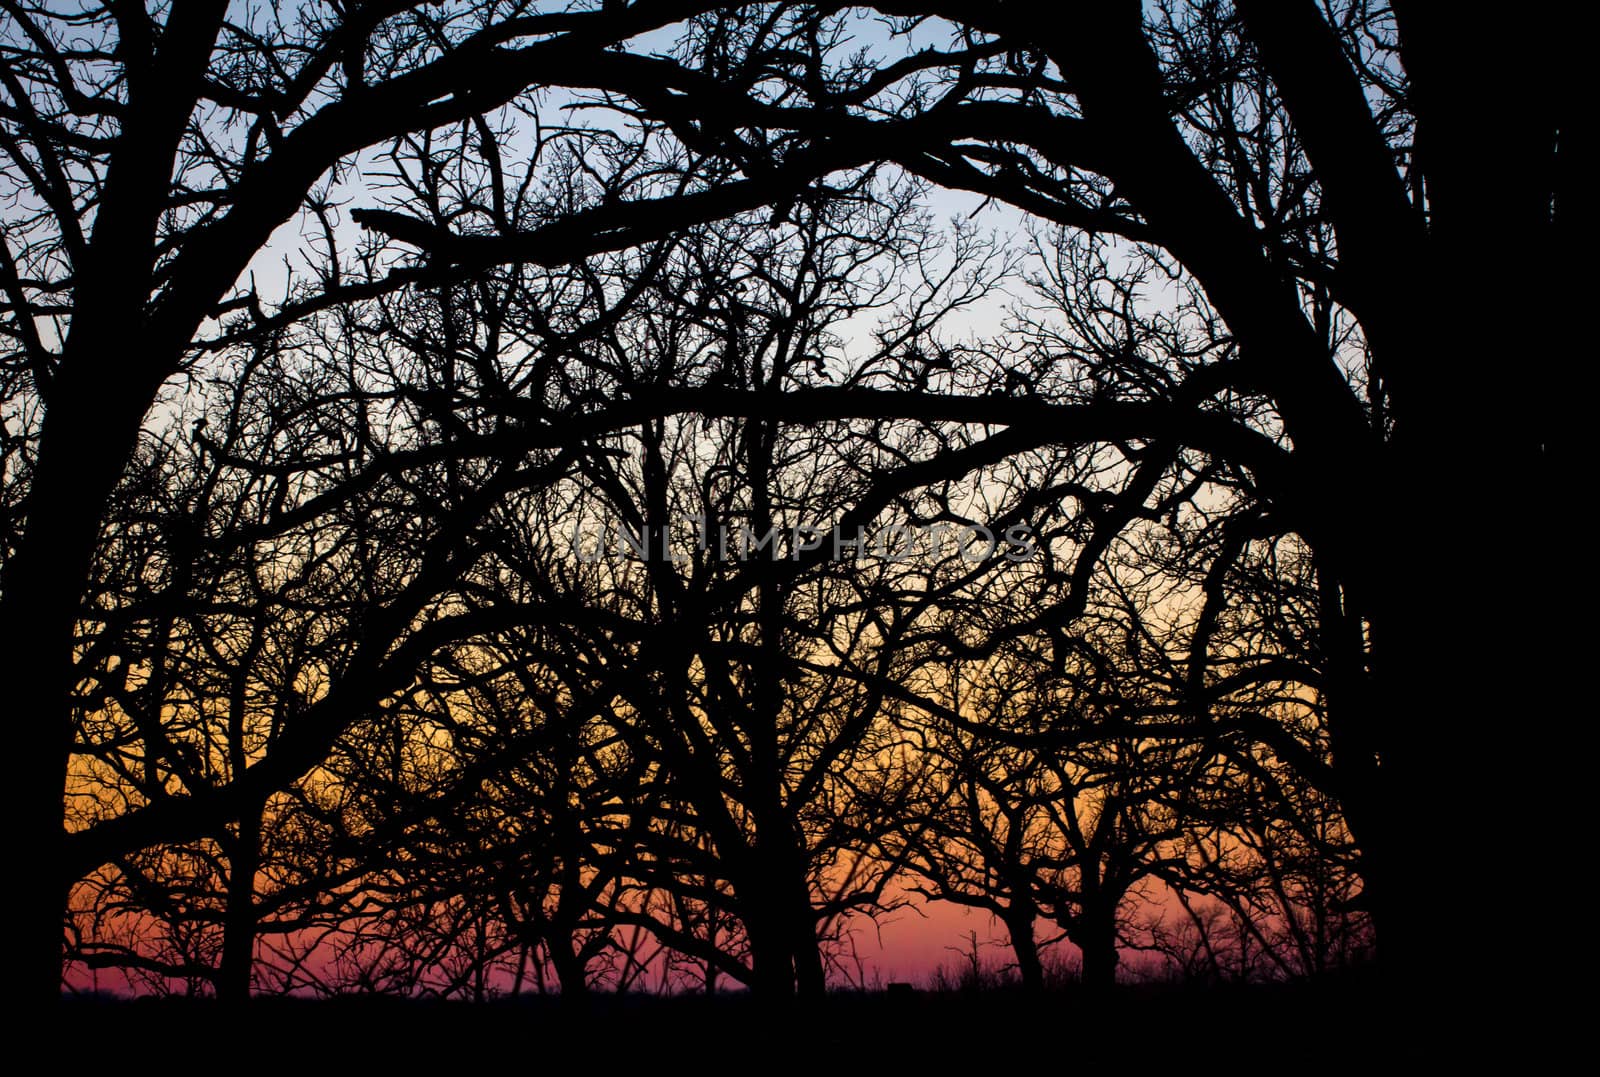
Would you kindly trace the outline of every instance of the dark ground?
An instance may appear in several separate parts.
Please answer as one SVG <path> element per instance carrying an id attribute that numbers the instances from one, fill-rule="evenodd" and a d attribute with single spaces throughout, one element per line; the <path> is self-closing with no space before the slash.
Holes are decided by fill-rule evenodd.
<path id="1" fill-rule="evenodd" d="M 940 1074 L 964 1069 L 1001 1073 L 1353 1073 L 1359 1077 L 1377 1059 L 1408 1063 L 1396 1072 L 1448 1072 L 1456 1060 L 1473 1060 L 1482 1030 L 1461 1026 L 1409 1000 L 1388 1000 L 1369 977 L 1307 985 L 1192 988 L 1126 987 L 1103 999 L 1068 990 L 1031 998 L 1017 994 L 837 993 L 820 1003 L 773 1007 L 740 995 L 705 997 L 601 996 L 578 1002 L 533 998 L 484 1004 L 355 998 L 320 1001 L 261 999 L 231 1009 L 210 1001 L 73 999 L 63 1001 L 52 1038 L 64 1050 L 63 1069 L 147 1060 L 152 1072 L 413 1073 L 484 1067 L 519 1073 L 723 1072 Z"/>

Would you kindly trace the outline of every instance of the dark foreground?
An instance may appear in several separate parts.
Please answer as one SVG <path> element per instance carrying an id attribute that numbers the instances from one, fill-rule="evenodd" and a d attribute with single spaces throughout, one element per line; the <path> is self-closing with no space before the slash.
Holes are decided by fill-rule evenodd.
<path id="1" fill-rule="evenodd" d="M 248 1065 L 253 1072 L 331 1072 L 343 1067 L 451 1071 L 506 1060 L 520 1073 L 610 1073 L 646 1066 L 717 1072 L 898 1072 L 937 1073 L 962 1068 L 1004 1073 L 1042 1062 L 1057 1073 L 1092 1066 L 1092 1072 L 1356 1072 L 1378 1060 L 1405 1059 L 1429 1073 L 1438 1062 L 1473 1054 L 1475 1031 L 1410 1000 L 1388 998 L 1370 981 L 1359 978 L 1315 985 L 1223 988 L 1126 987 L 1103 999 L 1068 990 L 1030 998 L 1016 994 L 840 993 L 814 1004 L 766 1005 L 744 996 L 701 997 L 601 996 L 577 1002 L 538 997 L 482 1004 L 355 998 L 318 1001 L 259 999 L 239 1008 L 206 1001 L 65 999 L 51 1037 L 79 1065 L 132 1057 L 208 1069 Z"/>

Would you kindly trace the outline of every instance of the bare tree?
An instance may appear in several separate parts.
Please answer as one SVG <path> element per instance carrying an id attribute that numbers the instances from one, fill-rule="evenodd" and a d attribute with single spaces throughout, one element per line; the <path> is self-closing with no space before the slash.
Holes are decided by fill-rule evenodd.
<path id="1" fill-rule="evenodd" d="M 1538 565 L 1539 520 L 1563 518 L 1557 493 L 1570 473 L 1570 414 L 1549 388 L 1561 384 L 1552 336 L 1562 316 L 1528 320 L 1502 299 L 1499 266 L 1555 264 L 1572 254 L 1573 193 L 1570 41 L 1548 6 L 1529 11 L 1514 42 L 1494 17 L 1456 20 L 1412 3 L 1175 3 L 1150 7 L 1133 3 L 1073 7 L 1047 32 L 1022 7 L 967 2 L 880 4 L 906 34 L 948 27 L 948 46 L 829 64 L 803 49 L 767 51 L 762 88 L 732 101 L 706 69 L 639 57 L 659 88 L 641 99 L 672 121 L 685 140 L 714 141 L 756 161 L 786 138 L 875 139 L 882 156 L 927 179 L 1001 199 L 1079 232 L 1115 235 L 1168 252 L 1202 294 L 1235 345 L 1227 362 L 1203 362 L 1198 376 L 1158 393 L 1161 410 L 1120 415 L 1121 437 L 1167 437 L 1245 468 L 1262 502 L 1313 545 L 1359 649 L 1341 664 L 1329 701 L 1337 788 L 1363 853 L 1370 900 L 1395 962 L 1418 971 L 1451 964 L 1466 923 L 1440 924 L 1433 881 L 1449 873 L 1431 833 L 1441 805 L 1472 802 L 1471 779 L 1494 738 L 1475 716 L 1509 713 L 1525 705 L 1520 669 L 1554 669 L 1546 648 L 1521 635 L 1503 640 L 1505 660 L 1486 672 L 1449 647 L 1442 659 L 1425 643 L 1437 623 L 1509 625 L 1545 618 L 1549 582 L 1499 573 L 1487 591 L 1462 586 L 1484 563 Z M 1524 489 L 1540 506 L 1506 527 L 1463 536 L 1460 511 L 1485 489 Z M 1539 372 L 1505 385 L 1500 344 L 1516 340 Z M 1503 416 L 1493 459 L 1470 467 L 1484 414 Z M 1476 106 L 1481 56 L 1494 56 L 1496 110 Z M 825 53 L 850 35 L 847 14 L 812 31 Z M 882 398 L 878 410 L 929 411 L 938 403 Z M 1350 347 L 1330 347 L 1330 324 L 1354 326 Z M 1492 205 L 1502 226 L 1487 243 L 1479 214 Z M 1038 420 L 1032 404 L 1008 411 L 1014 429 Z M 1505 169 L 1482 169 L 1482 146 L 1493 145 Z M 1468 732 L 1442 737 L 1434 713 Z M 1079 426 L 1069 436 L 1080 443 L 1099 439 Z M 706 43 L 725 50 L 731 33 Z"/>
<path id="2" fill-rule="evenodd" d="M 52 882 L 15 891 L 24 921 L 55 922 L 65 889 L 86 860 L 102 861 L 114 851 L 63 853 L 63 834 L 43 806 L 59 802 L 67 767 L 73 626 L 106 503 L 164 386 L 226 338 L 425 278 L 436 267 L 387 265 L 377 278 L 349 275 L 336 222 L 339 186 L 394 140 L 438 154 L 485 151 L 485 181 L 476 189 L 490 229 L 517 232 L 518 260 L 561 262 L 758 204 L 818 172 L 809 166 L 767 178 L 649 187 L 655 155 L 619 153 L 634 186 L 621 201 L 585 204 L 522 230 L 507 211 L 534 181 L 544 139 L 528 154 L 534 168 L 501 169 L 498 110 L 540 85 L 591 84 L 615 54 L 612 46 L 695 14 L 698 5 L 646 4 L 544 13 L 519 5 L 393 3 L 240 9 L 213 2 L 164 8 L 93 4 L 74 14 L 18 3 L 4 8 L 2 151 L 8 159 L 6 232 L 0 275 L 6 306 L 8 471 L 26 475 L 26 494 L 13 484 L 3 600 L 5 670 L 16 710 L 37 717 L 18 725 L 18 752 L 40 763 L 7 789 L 12 817 L 35 826 L 27 842 Z M 320 228 L 307 289 L 276 303 L 258 290 L 266 247 L 283 225 L 302 215 Z M 40 929 L 26 964 L 42 998 L 58 964 L 57 938 Z"/>
<path id="3" fill-rule="evenodd" d="M 469 3 L 229 9 L 223 4 L 88 7 L 77 13 L 7 3 L 0 38 L 0 150 L 9 161 L 0 289 L 4 296 L 4 666 L 24 770 L 7 803 L 49 879 L 17 890 L 15 923 L 53 924 L 73 881 L 122 856 L 211 836 L 324 760 L 346 728 L 404 680 L 433 639 L 397 656 L 358 649 L 321 720 L 206 794 L 178 791 L 64 835 L 53 818 L 70 770 L 76 697 L 107 669 L 77 664 L 75 647 L 103 518 L 143 427 L 161 430 L 163 388 L 214 372 L 215 355 L 321 312 L 417 286 L 469 288 L 497 265 L 554 265 L 639 246 L 694 224 L 754 210 L 781 224 L 826 199 L 850 199 L 860 169 L 884 166 L 1010 204 L 1079 238 L 1117 237 L 1169 272 L 1170 288 L 1128 302 L 1157 315 L 1173 293 L 1207 325 L 1199 349 L 1087 364 L 1097 377 L 1045 378 L 1049 365 L 1008 370 L 980 388 L 912 365 L 906 381 L 798 385 L 787 395 L 740 376 L 622 386 L 559 424 L 538 408 L 515 450 L 557 449 L 676 410 L 763 428 L 898 417 L 1001 429 L 875 491 L 1055 444 L 1121 456 L 1092 495 L 1094 536 L 1073 553 L 1086 580 L 1175 467 L 1220 474 L 1250 504 L 1237 527 L 1303 539 L 1316 563 L 1324 662 L 1316 751 L 1284 717 L 1234 708 L 1226 719 L 1341 806 L 1384 950 L 1410 971 L 1452 966 L 1467 928 L 1432 899 L 1447 866 L 1436 833 L 1443 806 L 1471 803 L 1501 716 L 1535 705 L 1557 714 L 1568 680 L 1542 640 L 1501 626 L 1549 621 L 1556 591 L 1540 542 L 1567 520 L 1574 430 L 1559 346 L 1577 304 L 1534 318 L 1507 292 L 1506 267 L 1563 266 L 1574 248 L 1574 43 L 1546 4 L 1523 11 L 1518 35 L 1490 17 L 1453 20 L 1414 2 L 1205 0 L 1072 6 L 1046 27 L 1020 4 L 904 1 L 863 7 L 640 2 L 555 10 Z M 482 516 L 462 503 L 516 479 L 513 464 L 420 489 L 463 536 Z M 273 296 L 263 251 L 295 219 L 310 225 L 311 269 Z M 389 646 L 447 589 L 432 573 L 360 627 Z M 1517 490 L 1527 506 L 1493 528 L 1463 528 L 1459 513 L 1488 491 Z M 1496 630 L 1497 662 L 1474 661 L 1471 646 L 1432 647 L 1439 624 Z M 747 714 L 782 712 L 775 656 L 749 691 L 723 693 Z M 550 123 L 534 82 L 605 118 L 584 129 Z M 54 936 L 37 930 L 23 963 L 42 998 L 58 958 Z M 407 388 L 410 420 L 440 425 L 462 457 L 455 411 Z M 454 579 L 478 551 L 453 539 L 434 546 L 437 573 Z M 1058 640 L 1085 611 L 1081 587 L 1037 627 Z M 355 255 L 338 203 L 371 199 L 357 218 L 374 234 Z M 1200 721 L 1197 697 L 1232 683 L 1199 679 L 1180 702 Z M 1190 569 L 1232 561 L 1201 541 Z M 1494 57 L 1494 108 L 1483 103 L 1484 56 Z M 1514 378 L 1504 374 L 1507 346 L 1527 354 Z M 1484 415 L 1494 416 L 1495 452 L 1482 453 Z M 782 600 L 789 582 L 770 580 L 755 590 Z M 781 622 L 784 602 L 762 600 L 763 617 Z"/>

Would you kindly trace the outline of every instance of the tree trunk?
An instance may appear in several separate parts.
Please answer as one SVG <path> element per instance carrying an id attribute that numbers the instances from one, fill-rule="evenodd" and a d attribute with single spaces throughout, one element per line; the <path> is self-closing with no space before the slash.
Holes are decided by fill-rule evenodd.
<path id="1" fill-rule="evenodd" d="M 563 999 L 575 1000 L 587 997 L 590 992 L 586 963 L 582 960 L 574 946 L 573 939 L 570 933 L 559 933 L 547 939 L 546 946 L 555 970 Z"/>
<path id="2" fill-rule="evenodd" d="M 1585 421 L 1569 336 L 1584 305 L 1577 295 L 1579 234 L 1569 217 L 1578 188 L 1557 166 L 1575 161 L 1573 72 L 1573 36 L 1556 25 L 1553 7 L 1529 10 L 1525 32 L 1509 42 L 1494 20 L 1454 18 L 1435 4 L 1394 4 L 1417 127 L 1415 154 L 1427 178 L 1428 249 L 1404 305 L 1412 329 L 1409 351 L 1378 356 L 1411 379 L 1395 385 L 1395 453 L 1386 508 L 1398 525 L 1373 631 L 1380 689 L 1384 692 L 1387 846 L 1376 865 L 1381 892 L 1375 895 L 1381 959 L 1401 992 L 1447 994 L 1455 1021 L 1471 1022 L 1501 1001 L 1479 985 L 1481 912 L 1461 896 L 1463 838 L 1475 849 L 1515 849 L 1522 864 L 1556 864 L 1566 853 L 1574 811 L 1556 799 L 1572 788 L 1571 760 L 1583 757 L 1559 725 L 1579 713 L 1571 695 L 1584 635 L 1564 626 L 1582 564 L 1574 511 L 1585 484 L 1569 469 Z M 1545 889 L 1512 876 L 1496 889 L 1494 921 L 1528 926 L 1548 915 Z M 1547 979 L 1535 965 L 1558 948 L 1530 945 L 1496 951 L 1494 980 L 1523 994 Z M 1496 99 L 1487 109 L 1472 100 L 1483 79 L 1485 48 L 1495 52 Z M 1504 167 L 1482 167 L 1487 146 Z M 1485 207 L 1492 207 L 1494 227 L 1485 230 Z"/>
<path id="3" fill-rule="evenodd" d="M 1115 985 L 1118 962 L 1116 908 L 1116 903 L 1096 902 L 1085 905 L 1075 926 L 1073 941 L 1079 946 L 1082 958 L 1081 981 L 1086 988 L 1097 994 L 1110 991 Z"/>
<path id="4" fill-rule="evenodd" d="M 1478 609 L 1465 608 L 1458 592 L 1471 591 L 1471 574 L 1449 564 L 1450 556 L 1435 554 L 1446 565 L 1416 566 L 1410 588 L 1375 629 L 1386 715 L 1381 786 L 1382 827 L 1369 843 L 1367 871 L 1381 959 L 1397 976 L 1403 992 L 1427 981 L 1460 983 L 1474 928 L 1451 889 L 1458 869 L 1458 839 L 1464 827 L 1501 848 L 1517 847 L 1534 835 L 1497 834 L 1507 821 L 1491 817 L 1501 810 L 1514 816 L 1526 801 L 1513 795 L 1499 808 L 1500 799 L 1521 777 L 1482 755 L 1489 724 L 1517 715 L 1517 704 L 1505 696 L 1512 669 L 1466 669 L 1463 654 L 1449 655 L 1427 642 L 1440 642 L 1441 625 L 1505 624 L 1493 601 L 1484 601 Z M 1521 670 L 1513 646 L 1481 664 L 1488 668 L 1503 662 Z"/>
<path id="5" fill-rule="evenodd" d="M 804 871 L 796 868 L 796 858 L 789 851 L 768 849 L 764 854 L 756 851 L 761 874 L 739 890 L 742 918 L 750 948 L 753 993 L 774 1000 L 792 999 L 797 994 L 808 999 L 820 998 L 825 992 L 825 972 L 815 933 L 815 921 Z"/>
<path id="6" fill-rule="evenodd" d="M 751 990 L 757 998 L 768 1001 L 780 1001 L 792 998 L 795 990 L 793 955 L 782 927 L 782 919 L 759 895 L 752 902 L 747 894 L 740 901 L 745 910 L 743 920 L 748 941 L 751 966 Z"/>
<path id="7" fill-rule="evenodd" d="M 98 533 L 101 511 L 111 495 L 144 412 L 128 400 L 139 399 L 137 387 L 121 385 L 109 368 L 102 377 L 70 384 L 61 378 L 44 421 L 28 500 L 26 532 L 5 567 L 0 612 L 0 681 L 6 685 L 10 714 L 8 748 L 13 758 L 25 761 L 4 781 L 6 817 L 18 832 L 21 858 L 31 865 L 25 882 L 8 889 L 9 922 L 17 927 L 12 944 L 13 985 L 33 1004 L 48 1004 L 60 994 L 63 901 L 75 880 L 65 877 L 63 813 L 71 735 L 69 698 L 75 680 L 72 666 L 73 632 Z M 110 311 L 103 341 L 75 325 L 68 359 L 77 358 L 71 369 L 94 369 L 87 357 L 109 360 L 127 345 L 108 336 L 130 330 Z"/>
<path id="8" fill-rule="evenodd" d="M 229 874 L 223 945 L 217 988 L 219 999 L 231 1003 L 244 1003 L 250 996 L 258 925 L 254 883 L 260 865 L 261 811 L 256 809 L 242 817 L 229 848 Z"/>
<path id="9" fill-rule="evenodd" d="M 1008 916 L 1005 921 L 1018 969 L 1022 989 L 1029 993 L 1036 993 L 1042 990 L 1044 985 L 1043 968 L 1034 934 L 1034 916 L 1030 913 Z"/>
<path id="10" fill-rule="evenodd" d="M 1563 812 L 1547 799 L 1563 786 L 1564 747 L 1558 734 L 1548 741 L 1527 726 L 1571 713 L 1555 697 L 1561 675 L 1553 671 L 1556 583 L 1548 575 L 1564 551 L 1541 549 L 1555 520 L 1537 489 L 1537 465 L 1506 448 L 1502 458 L 1469 468 L 1463 461 L 1495 455 L 1464 429 L 1485 412 L 1469 407 L 1461 386 L 1444 393 L 1462 409 L 1456 417 L 1438 417 L 1403 446 L 1390 498 L 1386 559 L 1370 602 L 1375 711 L 1379 717 L 1377 791 L 1356 834 L 1364 853 L 1362 872 L 1377 932 L 1379 958 L 1397 1000 L 1415 999 L 1419 990 L 1440 1001 L 1432 1012 L 1466 1015 L 1485 1002 L 1485 992 L 1468 989 L 1478 978 L 1479 911 L 1459 895 L 1463 838 L 1477 848 L 1517 849 L 1527 863 L 1545 863 Z M 1500 923 L 1536 923 L 1536 892 L 1514 880 L 1499 888 L 1495 916 Z M 1509 984 L 1537 981 L 1535 947 L 1507 954 L 1496 979 Z M 1528 503 L 1485 514 L 1483 510 L 1520 492 Z"/>
<path id="11" fill-rule="evenodd" d="M 816 935 L 816 923 L 808 886 L 803 871 L 799 875 L 794 901 L 790 904 L 789 929 L 798 993 L 803 1000 L 819 1000 L 826 994 L 826 975 Z"/>

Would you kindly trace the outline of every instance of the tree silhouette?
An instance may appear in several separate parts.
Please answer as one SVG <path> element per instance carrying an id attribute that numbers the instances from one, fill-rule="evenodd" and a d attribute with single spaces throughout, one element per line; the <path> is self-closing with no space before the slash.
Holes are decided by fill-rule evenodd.
<path id="1" fill-rule="evenodd" d="M 578 947 L 627 925 L 725 975 L 821 991 L 824 939 L 850 910 L 884 902 L 903 864 L 883 844 L 925 805 L 928 757 L 993 786 L 984 802 L 1046 812 L 1091 769 L 1114 819 L 1150 802 L 1157 833 L 1193 823 L 1170 886 L 1209 893 L 1255 947 L 1276 923 L 1303 968 L 1329 962 L 1335 923 L 1358 892 L 1384 961 L 1414 978 L 1467 961 L 1468 903 L 1437 900 L 1456 853 L 1438 836 L 1493 768 L 1507 785 L 1489 835 L 1502 848 L 1559 837 L 1523 824 L 1560 760 L 1496 769 L 1505 715 L 1570 711 L 1562 646 L 1522 626 L 1555 624 L 1560 559 L 1542 547 L 1573 524 L 1574 407 L 1562 344 L 1574 325 L 1576 41 L 1549 6 L 1456 18 L 1410 0 L 1182 0 L 1067 6 L 1047 23 L 1023 4 L 930 0 L 858 5 L 637 2 L 559 5 L 383 2 L 275 7 L 5 4 L 0 13 L 0 143 L 4 172 L 0 652 L 18 766 L 5 801 L 36 875 L 10 888 L 21 976 L 39 1001 L 54 995 L 65 907 L 72 955 L 244 994 L 262 934 L 335 914 L 356 874 L 384 880 L 397 962 L 414 966 L 447 941 L 469 986 L 518 945 Z M 814 557 L 729 567 L 648 557 L 625 589 L 567 594 L 548 561 L 502 567 L 506 518 L 517 505 L 565 522 L 575 504 L 606 504 L 658 537 L 678 503 L 762 528 L 789 520 L 806 497 L 853 527 L 896 507 L 954 525 L 1031 520 L 1054 528 L 1020 600 L 1004 565 L 849 571 Z M 583 803 L 560 851 L 505 848 L 503 861 L 450 853 L 401 877 L 386 871 L 409 839 L 464 849 L 497 808 L 485 795 L 417 830 L 428 770 L 377 749 L 443 721 L 472 694 L 480 724 L 521 712 L 531 728 L 458 743 L 434 777 L 460 777 L 491 757 L 532 811 L 572 774 L 533 772 L 605 725 L 652 783 L 626 826 Z M 943 270 L 933 233 L 907 238 L 915 181 L 973 194 L 1039 226 L 1030 308 L 963 341 L 934 327 L 1004 274 Z M 940 702 L 928 671 L 1027 643 L 1050 678 L 1114 708 L 1046 749 Z M 370 782 L 373 833 L 320 861 L 304 844 L 354 805 L 318 798 L 318 769 L 336 763 Z M 882 308 L 878 336 L 837 363 L 814 347 L 807 303 L 838 317 Z M 556 691 L 536 718 L 472 689 L 440 689 L 506 642 L 495 691 Z M 564 859 L 588 860 L 576 906 L 507 897 Z M 162 953 L 95 938 L 96 909 L 169 924 Z M 825 220 L 862 253 L 820 270 L 781 242 Z M 1136 646 L 1112 691 L 1073 679 L 1105 638 Z M 926 758 L 904 747 L 921 722 L 942 723 L 943 749 Z M 816 280 L 864 288 L 851 305 L 795 289 Z M 946 230 L 956 266 L 971 266 L 972 228 Z M 1081 919 L 1087 892 L 1080 873 L 1054 899 Z M 949 629 L 955 609 L 984 610 L 983 632 Z M 603 687 L 628 703 L 616 715 L 580 698 Z M 844 850 L 865 872 L 831 890 Z M 736 452 L 701 458 L 695 429 Z M 607 804 L 610 778 L 577 794 Z"/>

